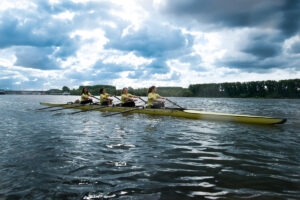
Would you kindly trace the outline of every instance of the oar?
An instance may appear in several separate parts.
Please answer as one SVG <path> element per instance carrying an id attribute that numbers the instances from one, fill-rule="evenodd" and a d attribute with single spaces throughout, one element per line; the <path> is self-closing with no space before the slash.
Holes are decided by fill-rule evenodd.
<path id="1" fill-rule="evenodd" d="M 78 107 L 85 106 L 84 104 L 82 104 L 78 105 L 69 107 L 60 108 L 60 109 L 51 110 L 48 112 L 51 112 L 65 109 L 70 109 Z"/>
<path id="2" fill-rule="evenodd" d="M 174 105 L 184 110 L 186 108 L 184 108 L 180 106 L 174 102 L 168 99 L 165 99 Z"/>
<path id="3" fill-rule="evenodd" d="M 95 110 L 105 108 L 109 106 L 100 106 L 98 107 L 85 110 L 78 111 L 70 113 L 68 114 L 74 114 L 84 112 Z"/>
<path id="4" fill-rule="evenodd" d="M 147 102 L 140 97 L 137 97 L 144 102 L 146 105 Z"/>
<path id="5" fill-rule="evenodd" d="M 37 109 L 35 110 L 43 110 L 51 108 L 58 107 L 65 105 L 70 105 L 70 103 L 66 103 L 68 104 L 61 104 L 53 106 L 46 107 Z"/>
<path id="6" fill-rule="evenodd" d="M 122 100 L 118 98 L 119 97 L 113 96 L 114 97 L 120 101 Z"/>
<path id="7" fill-rule="evenodd" d="M 105 117 L 106 117 L 119 114 L 130 112 L 136 110 L 141 109 L 139 108 L 136 108 L 132 109 L 120 112 L 110 114 L 102 116 Z"/>
<path id="8" fill-rule="evenodd" d="M 92 96 L 92 98 L 94 98 L 100 101 L 100 99 L 96 97 Z"/>

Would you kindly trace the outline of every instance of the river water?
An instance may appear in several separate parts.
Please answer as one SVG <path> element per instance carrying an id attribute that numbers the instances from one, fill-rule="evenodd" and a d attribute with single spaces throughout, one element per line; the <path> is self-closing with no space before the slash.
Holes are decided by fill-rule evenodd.
<path id="1" fill-rule="evenodd" d="M 34 110 L 41 107 L 38 102 L 52 102 L 63 103 L 75 100 L 75 96 L 58 96 L 2 95 L 0 99 L 0 199 L 156 199 L 300 199 L 300 100 L 260 99 L 186 98 L 170 98 L 179 104 L 208 111 L 283 117 L 289 119 L 285 124 L 272 126 L 263 126 L 234 123 L 207 121 L 137 114 L 116 115 L 104 118 L 102 113 L 97 111 L 66 115 L 72 110 L 66 110 L 53 112 Z"/>

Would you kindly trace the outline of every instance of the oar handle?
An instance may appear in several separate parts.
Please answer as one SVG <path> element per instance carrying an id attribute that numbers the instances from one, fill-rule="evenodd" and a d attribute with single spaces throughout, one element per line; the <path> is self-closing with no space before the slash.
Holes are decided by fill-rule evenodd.
<path id="1" fill-rule="evenodd" d="M 165 99 L 174 105 L 182 109 L 186 109 L 180 106 L 174 102 L 168 99 Z"/>

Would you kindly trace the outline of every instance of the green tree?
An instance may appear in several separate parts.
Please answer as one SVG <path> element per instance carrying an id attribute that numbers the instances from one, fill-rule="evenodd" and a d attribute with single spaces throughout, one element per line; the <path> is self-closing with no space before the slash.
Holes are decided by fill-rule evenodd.
<path id="1" fill-rule="evenodd" d="M 63 86 L 62 89 L 63 92 L 70 92 L 70 90 L 67 86 Z"/>

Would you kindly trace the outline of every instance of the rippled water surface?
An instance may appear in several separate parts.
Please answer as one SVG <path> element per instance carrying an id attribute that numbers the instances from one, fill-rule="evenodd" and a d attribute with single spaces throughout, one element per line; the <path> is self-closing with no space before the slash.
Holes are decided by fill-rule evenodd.
<path id="1" fill-rule="evenodd" d="M 288 119 L 287 124 L 272 126 L 263 126 L 187 119 L 136 114 L 117 115 L 104 118 L 102 113 L 97 111 L 67 115 L 72 110 L 65 110 L 53 112 L 34 110 L 41 107 L 38 102 L 57 102 L 62 103 L 75 100 L 73 96 L 27 96 L 1 95 L 0 100 L 0 199 L 165 199 L 300 199 L 300 100 L 246 99 L 182 98 L 170 98 L 179 104 L 187 107 L 219 112 L 262 115 L 283 117 Z"/>

